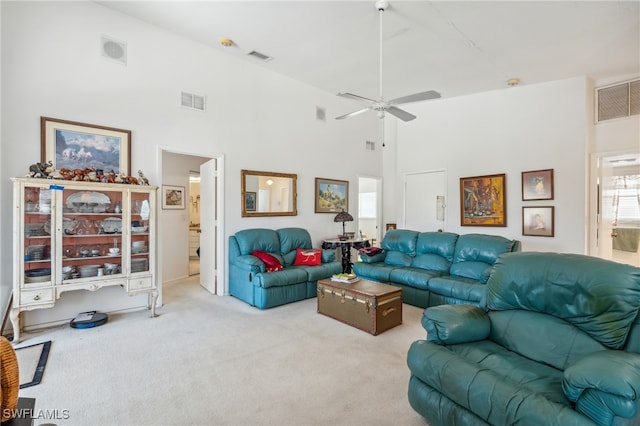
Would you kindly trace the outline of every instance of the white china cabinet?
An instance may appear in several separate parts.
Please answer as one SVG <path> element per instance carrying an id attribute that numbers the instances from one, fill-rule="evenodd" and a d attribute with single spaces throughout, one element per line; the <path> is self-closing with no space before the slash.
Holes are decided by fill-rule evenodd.
<path id="1" fill-rule="evenodd" d="M 151 316 L 155 317 L 155 306 L 158 295 L 156 283 L 156 186 L 131 185 L 28 178 L 13 178 L 13 229 L 14 253 L 13 298 L 10 314 L 14 335 L 14 344 L 20 341 L 20 312 L 53 307 L 63 292 L 83 289 L 94 291 L 107 286 L 121 286 L 130 296 L 147 292 Z"/>

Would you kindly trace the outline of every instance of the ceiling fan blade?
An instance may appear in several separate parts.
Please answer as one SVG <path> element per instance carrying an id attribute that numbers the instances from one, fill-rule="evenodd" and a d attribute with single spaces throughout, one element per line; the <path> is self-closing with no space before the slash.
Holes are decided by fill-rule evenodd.
<path id="1" fill-rule="evenodd" d="M 407 103 L 427 100 L 440 98 L 442 96 L 437 92 L 432 90 L 429 91 L 418 93 L 397 98 L 390 101 L 389 100 L 389 104 L 402 104 Z"/>
<path id="2" fill-rule="evenodd" d="M 372 102 L 376 102 L 375 100 L 364 97 L 357 95 L 349 93 L 338 93 L 338 97 L 339 96 L 351 99 L 362 101 Z"/>
<path id="3" fill-rule="evenodd" d="M 404 121 L 408 121 L 412 120 L 416 118 L 417 117 L 399 108 L 393 106 L 389 106 L 385 111 L 389 113 Z"/>
<path id="4" fill-rule="evenodd" d="M 338 120 L 339 119 L 343 119 L 358 115 L 363 113 L 367 111 L 369 111 L 370 108 L 366 108 L 346 114 L 335 118 Z"/>

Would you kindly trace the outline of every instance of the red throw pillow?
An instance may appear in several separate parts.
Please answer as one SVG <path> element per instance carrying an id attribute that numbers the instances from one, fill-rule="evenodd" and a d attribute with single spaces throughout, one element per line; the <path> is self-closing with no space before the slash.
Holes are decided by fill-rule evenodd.
<path id="1" fill-rule="evenodd" d="M 279 271 L 283 270 L 283 267 L 278 259 L 274 256 L 266 252 L 262 251 L 255 251 L 251 253 L 251 254 L 259 258 L 263 262 L 265 263 L 267 272 Z"/>
<path id="2" fill-rule="evenodd" d="M 295 266 L 317 266 L 321 264 L 322 253 L 322 249 L 302 249 L 298 248 L 296 251 L 296 257 L 294 263 Z"/>

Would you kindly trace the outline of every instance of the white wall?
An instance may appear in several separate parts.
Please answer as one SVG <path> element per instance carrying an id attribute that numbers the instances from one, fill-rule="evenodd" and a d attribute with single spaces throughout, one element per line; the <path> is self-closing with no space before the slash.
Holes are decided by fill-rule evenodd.
<path id="1" fill-rule="evenodd" d="M 315 176 L 351 181 L 350 200 L 357 200 L 357 175 L 380 175 L 382 151 L 365 151 L 365 140 L 377 140 L 378 130 L 374 115 L 339 121 L 332 120 L 353 105 L 348 101 L 269 71 L 90 2 L 2 2 L 2 122 L 0 166 L 0 194 L 4 200 L 10 199 L 9 177 L 26 174 L 29 164 L 40 160 L 40 115 L 132 130 L 132 171 L 142 169 L 153 185 L 161 185 L 159 147 L 210 157 L 225 154 L 225 240 L 237 230 L 255 227 L 301 226 L 309 230 L 316 244 L 340 231 L 331 214 L 314 214 L 314 194 Z M 264 170 L 298 174 L 298 217 L 240 218 L 240 169 Z M 100 53 L 100 39 L 103 34 L 128 43 L 128 66 L 105 60 Z M 206 95 L 208 107 L 204 114 L 179 107 L 179 94 L 183 90 Z M 3 253 L 11 253 L 11 205 L 3 202 L 1 206 L 0 239 Z M 1 261 L 0 308 L 5 309 L 11 286 L 12 259 L 4 255 Z M 315 120 L 316 105 L 326 108 L 327 122 Z M 46 315 L 57 316 L 56 309 L 46 310 Z M 344 157 L 349 159 L 348 167 L 344 167 Z"/>
<path id="2" fill-rule="evenodd" d="M 401 176 L 405 173 L 443 169 L 447 171 L 447 191 L 446 230 L 458 233 L 487 233 L 522 240 L 524 250 L 555 251 L 585 253 L 586 159 L 588 111 L 586 99 L 589 85 L 584 77 L 490 92 L 464 97 L 446 98 L 414 105 L 412 112 L 419 118 L 411 122 L 398 124 L 395 198 L 393 205 L 402 206 Z M 461 227 L 460 222 L 460 199 L 459 178 L 464 177 L 506 173 L 507 227 Z M 521 171 L 554 169 L 555 185 L 555 200 L 524 203 L 521 199 Z M 555 205 L 555 238 L 522 236 L 522 205 L 531 206 Z M 401 211 L 397 210 L 395 214 L 399 220 Z"/>

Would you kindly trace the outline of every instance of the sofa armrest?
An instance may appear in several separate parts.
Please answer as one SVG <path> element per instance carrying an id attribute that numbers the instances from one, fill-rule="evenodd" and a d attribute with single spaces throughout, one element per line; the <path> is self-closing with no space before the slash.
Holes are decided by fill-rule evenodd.
<path id="1" fill-rule="evenodd" d="M 241 269 L 246 270 L 253 273 L 264 272 L 266 271 L 266 265 L 259 259 L 255 256 L 251 255 L 242 255 L 236 257 L 232 260 L 232 264 L 236 266 Z"/>
<path id="2" fill-rule="evenodd" d="M 323 249 L 321 258 L 321 262 L 324 263 L 328 263 L 336 261 L 336 251 L 333 249 Z"/>
<path id="3" fill-rule="evenodd" d="M 486 339 L 489 335 L 491 327 L 491 323 L 489 317 L 483 310 L 476 306 L 461 304 L 454 305 L 441 305 L 427 308 L 423 313 L 422 324 L 427 332 L 427 340 L 442 345 L 477 341 Z"/>
<path id="4" fill-rule="evenodd" d="M 638 402 L 640 395 L 640 354 L 614 350 L 603 350 L 586 356 L 565 370 L 562 385 L 563 390 L 568 399 L 576 403 L 576 410 L 600 424 L 610 424 L 615 416 L 631 418 L 637 414 Z"/>

